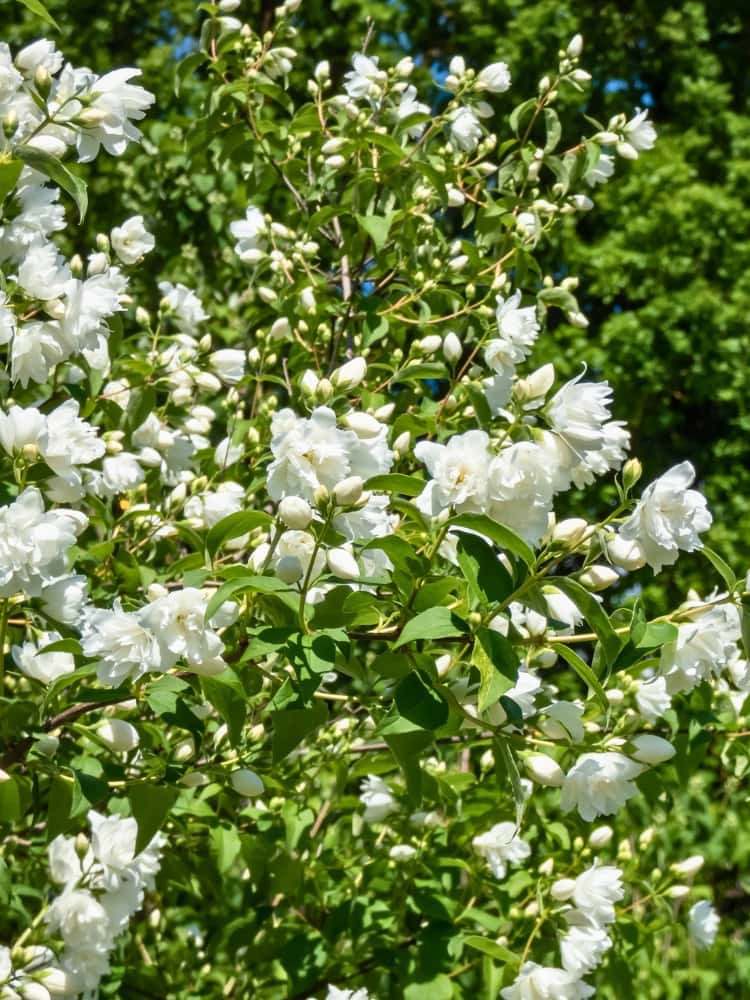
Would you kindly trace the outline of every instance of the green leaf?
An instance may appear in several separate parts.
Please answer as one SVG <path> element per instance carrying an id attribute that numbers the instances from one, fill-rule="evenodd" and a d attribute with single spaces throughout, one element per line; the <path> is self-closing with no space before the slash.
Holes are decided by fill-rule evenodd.
<path id="1" fill-rule="evenodd" d="M 405 777 L 408 796 L 413 804 L 418 805 L 421 800 L 425 776 L 420 765 L 419 758 L 421 751 L 431 744 L 433 739 L 431 732 L 421 729 L 406 730 L 402 732 L 383 732 L 383 738 L 390 748 L 400 767 Z"/>
<path id="2" fill-rule="evenodd" d="M 21 814 L 20 796 L 18 787 L 14 779 L 6 776 L 0 783 L 0 824 L 9 824 L 20 818 Z"/>
<path id="3" fill-rule="evenodd" d="M 23 162 L 19 160 L 5 160 L 0 163 L 0 202 L 4 201 L 10 192 L 14 189 L 23 166 Z"/>
<path id="4" fill-rule="evenodd" d="M 645 628 L 640 633 L 640 637 L 634 643 L 635 649 L 649 649 L 661 646 L 676 639 L 679 633 L 676 625 L 670 622 L 664 621 L 655 621 L 646 624 Z"/>
<path id="5" fill-rule="evenodd" d="M 457 546 L 457 557 L 459 565 L 471 590 L 483 605 L 501 602 L 514 591 L 514 582 L 507 570 L 499 560 L 498 554 L 490 544 L 477 535 L 461 532 Z"/>
<path id="6" fill-rule="evenodd" d="M 581 612 L 592 629 L 597 635 L 602 646 L 607 665 L 612 666 L 622 646 L 624 641 L 615 631 L 602 607 L 593 595 L 578 582 L 566 577 L 550 577 L 549 582 L 567 595 Z"/>
<path id="7" fill-rule="evenodd" d="M 178 796 L 178 790 L 176 789 L 144 782 L 140 782 L 130 786 L 128 790 L 128 799 L 130 803 L 132 814 L 138 825 L 138 835 L 136 841 L 136 853 L 142 851 L 149 843 L 165 822 Z"/>
<path id="8" fill-rule="evenodd" d="M 67 779 L 60 774 L 55 774 L 51 781 L 48 794 L 47 811 L 47 820 L 46 835 L 49 842 L 59 834 L 66 831 L 73 808 L 74 790 L 75 786 L 73 781 Z"/>
<path id="9" fill-rule="evenodd" d="M 246 716 L 246 706 L 247 696 L 240 680 L 231 668 L 226 668 L 223 672 L 214 676 L 201 676 L 201 685 L 207 699 L 216 709 L 226 724 L 230 741 L 235 746 L 239 745 Z"/>
<path id="10" fill-rule="evenodd" d="M 527 566 L 532 567 L 535 560 L 533 549 L 511 529 L 497 522 L 485 515 L 468 513 L 456 516 L 449 521 L 450 526 L 463 527 L 475 531 L 489 538 L 502 548 L 511 552 L 520 558 Z"/>
<path id="11" fill-rule="evenodd" d="M 747 600 L 743 600 L 741 607 L 741 636 L 746 658 L 750 660 L 750 604 Z"/>
<path id="12" fill-rule="evenodd" d="M 605 711 L 609 711 L 609 703 L 607 699 L 606 694 L 600 682 L 589 665 L 571 649 L 562 643 L 556 643 L 555 650 L 573 669 L 596 695 Z"/>
<path id="13" fill-rule="evenodd" d="M 212 850 L 219 872 L 223 875 L 229 870 L 241 851 L 241 843 L 238 831 L 233 827 L 219 826 L 210 831 L 210 835 Z"/>
<path id="14" fill-rule="evenodd" d="M 152 711 L 158 716 L 174 713 L 177 709 L 177 704 L 180 696 L 191 687 L 183 680 L 172 675 L 165 675 L 148 685 L 145 691 L 145 698 Z"/>
<path id="15" fill-rule="evenodd" d="M 520 126 L 522 118 L 536 107 L 538 101 L 534 98 L 530 98 L 514 108 L 509 117 L 509 123 L 512 131 L 518 135 L 520 132 Z"/>
<path id="16" fill-rule="evenodd" d="M 325 704 L 319 702 L 307 708 L 294 708 L 271 712 L 271 718 L 273 727 L 272 740 L 272 754 L 273 762 L 277 763 L 287 756 L 306 737 L 327 721 L 328 717 L 328 711 Z"/>
<path id="17" fill-rule="evenodd" d="M 393 647 L 394 650 L 412 641 L 436 639 L 459 636 L 468 632 L 468 625 L 446 607 L 435 607 L 417 615 L 406 624 Z"/>
<path id="18" fill-rule="evenodd" d="M 447 722 L 449 715 L 449 706 L 442 697 L 432 686 L 427 675 L 421 671 L 414 671 L 398 683 L 395 693 L 395 704 L 401 716 L 420 728 L 433 731 L 440 728 Z"/>
<path id="19" fill-rule="evenodd" d="M 174 86 L 174 90 L 175 96 L 179 96 L 182 84 L 187 77 L 192 75 L 195 71 L 209 59 L 207 53 L 200 51 L 196 51 L 190 53 L 179 62 L 175 71 Z"/>
<path id="20" fill-rule="evenodd" d="M 395 473 L 375 476 L 365 482 L 364 488 L 369 491 L 392 494 L 400 494 L 411 497 L 417 496 L 425 489 L 426 481 L 416 476 L 409 476 L 402 474 Z"/>
<path id="21" fill-rule="evenodd" d="M 501 695 L 513 687 L 517 679 L 519 660 L 511 643 L 499 633 L 491 629 L 480 629 L 476 635 L 472 656 L 472 663 L 480 673 L 480 687 L 478 697 L 478 707 L 480 712 L 498 701 Z"/>
<path id="22" fill-rule="evenodd" d="M 403 383 L 413 381 L 422 381 L 428 379 L 437 379 L 446 378 L 450 375 L 447 368 L 444 364 L 437 362 L 424 362 L 411 365 L 396 372 L 392 377 L 390 381 L 393 383 Z"/>
<path id="23" fill-rule="evenodd" d="M 727 563 L 716 553 L 711 549 L 703 545 L 699 550 L 712 565 L 722 578 L 730 592 L 734 589 L 737 583 L 737 578 Z"/>
<path id="24" fill-rule="evenodd" d="M 51 643 L 41 648 L 38 655 L 56 652 L 67 652 L 79 656 L 83 655 L 81 646 L 77 640 L 71 639 L 62 639 Z"/>
<path id="25" fill-rule="evenodd" d="M 206 549 L 210 557 L 214 557 L 216 553 L 225 542 L 239 537 L 261 526 L 270 526 L 273 522 L 271 516 L 261 511 L 246 510 L 231 514 L 217 522 L 209 531 L 206 538 Z"/>
<path id="26" fill-rule="evenodd" d="M 42 173 L 64 190 L 73 198 L 79 213 L 79 223 L 83 222 L 86 214 L 88 203 L 87 186 L 85 182 L 55 157 L 44 151 L 28 146 L 20 145 L 15 150 L 15 155 L 30 167 Z"/>
<path id="27" fill-rule="evenodd" d="M 396 214 L 395 212 L 387 212 L 384 216 L 374 215 L 357 215 L 355 216 L 359 224 L 371 238 L 375 246 L 376 250 L 381 250 L 385 244 L 387 240 L 391 225 Z"/>
<path id="28" fill-rule="evenodd" d="M 493 743 L 494 755 L 498 774 L 505 777 L 510 781 L 516 814 L 516 825 L 520 827 L 525 809 L 526 799 L 521 781 L 521 777 L 515 756 L 507 740 L 497 737 Z"/>
<path id="29" fill-rule="evenodd" d="M 521 958 L 509 949 L 499 944 L 494 940 L 482 937 L 478 935 L 469 935 L 463 938 L 463 942 L 465 946 L 481 952 L 504 964 L 516 966 L 520 964 Z"/>
<path id="30" fill-rule="evenodd" d="M 559 117 L 552 107 L 546 106 L 544 110 L 545 125 L 547 134 L 544 149 L 546 153 L 552 152 L 558 145 L 561 137 L 562 131 Z"/>
<path id="31" fill-rule="evenodd" d="M 40 17 L 45 22 L 58 31 L 61 31 L 58 24 L 40 0 L 16 0 L 33 13 Z"/>

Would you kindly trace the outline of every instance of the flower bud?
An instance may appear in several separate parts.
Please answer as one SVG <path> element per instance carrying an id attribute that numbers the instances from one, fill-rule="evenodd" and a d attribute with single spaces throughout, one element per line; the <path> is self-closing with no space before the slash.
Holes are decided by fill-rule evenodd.
<path id="1" fill-rule="evenodd" d="M 558 787 L 562 785 L 565 777 L 564 772 L 553 758 L 541 753 L 530 753 L 523 760 L 530 777 L 539 784 L 546 786 Z"/>
<path id="2" fill-rule="evenodd" d="M 680 900 L 686 898 L 690 892 L 690 886 L 683 884 L 675 884 L 668 888 L 666 892 L 667 897 L 674 900 Z"/>
<path id="3" fill-rule="evenodd" d="M 290 585 L 295 583 L 302 578 L 304 570 L 301 562 L 297 556 L 291 555 L 286 555 L 281 558 L 276 565 L 275 570 L 277 576 L 285 583 Z"/>
<path id="4" fill-rule="evenodd" d="M 328 551 L 326 555 L 327 561 L 329 568 L 333 574 L 343 579 L 350 580 L 358 579 L 360 576 L 360 570 L 356 560 L 352 554 L 345 548 L 335 548 Z"/>
<path id="5" fill-rule="evenodd" d="M 79 833 L 75 839 L 74 847 L 77 855 L 80 859 L 84 858 L 89 850 L 90 844 L 88 837 L 84 833 Z"/>
<path id="6" fill-rule="evenodd" d="M 590 833 L 588 840 L 589 846 L 594 849 L 600 849 L 607 846 L 611 842 L 614 832 L 612 828 L 606 824 L 597 828 Z"/>
<path id="7" fill-rule="evenodd" d="M 641 734 L 631 739 L 630 743 L 634 748 L 631 752 L 631 756 L 637 761 L 650 765 L 656 765 L 671 759 L 676 752 L 674 746 L 667 740 L 652 734 Z"/>
<path id="8" fill-rule="evenodd" d="M 337 389 L 344 391 L 348 391 L 359 385 L 363 380 L 366 374 L 367 366 L 364 357 L 355 357 L 334 371 L 331 376 L 331 383 Z"/>
<path id="9" fill-rule="evenodd" d="M 620 576 L 615 570 L 608 566 L 601 564 L 595 564 L 588 567 L 579 577 L 580 583 L 589 590 L 593 591 L 597 591 L 605 589 L 619 580 Z"/>
<path id="10" fill-rule="evenodd" d="M 139 744 L 139 734 L 136 728 L 128 722 L 118 718 L 105 719 L 97 728 L 95 733 L 104 741 L 110 749 L 116 752 L 128 752 L 136 748 Z"/>
<path id="11" fill-rule="evenodd" d="M 607 556 L 613 564 L 627 570 L 636 570 L 646 565 L 646 555 L 639 542 L 624 539 L 619 534 L 606 542 Z"/>
<path id="12" fill-rule="evenodd" d="M 345 416 L 341 422 L 347 426 L 356 433 L 359 438 L 364 440 L 378 437 L 382 429 L 381 423 L 374 417 L 369 414 L 357 411 L 353 411 Z"/>
<path id="13" fill-rule="evenodd" d="M 364 483 L 361 477 L 357 476 L 350 476 L 338 483 L 333 490 L 333 494 L 336 504 L 342 506 L 350 506 L 357 503 L 362 495 Z"/>
<path id="14" fill-rule="evenodd" d="M 313 495 L 313 501 L 316 507 L 319 507 L 327 503 L 330 498 L 330 494 L 327 488 L 323 484 L 319 484 L 315 489 Z"/>
<path id="15" fill-rule="evenodd" d="M 243 768 L 235 771 L 230 775 L 230 782 L 234 790 L 239 794 L 245 797 L 254 798 L 263 794 L 265 790 L 265 786 L 263 781 L 257 773 L 249 769 Z"/>
<path id="16" fill-rule="evenodd" d="M 334 393 L 334 387 L 331 381 L 326 378 L 321 378 L 318 382 L 315 391 L 316 399 L 324 403 L 329 401 L 332 397 Z"/>
<path id="17" fill-rule="evenodd" d="M 554 858 L 550 857 L 540 864 L 538 868 L 538 872 L 543 875 L 549 877 L 553 873 L 554 869 Z"/>
<path id="18" fill-rule="evenodd" d="M 315 67 L 313 75 L 316 81 L 320 84 L 322 84 L 330 80 L 331 70 L 329 60 L 321 60 Z"/>
<path id="19" fill-rule="evenodd" d="M 411 441 L 411 436 L 409 431 L 404 431 L 396 437 L 393 443 L 393 449 L 403 455 L 408 451 Z"/>
<path id="20" fill-rule="evenodd" d="M 313 519 L 313 511 L 307 501 L 300 497 L 294 496 L 288 496 L 281 500 L 278 507 L 278 512 L 279 516 L 286 526 L 295 530 L 305 530 Z"/>
<path id="21" fill-rule="evenodd" d="M 588 522 L 581 518 L 568 518 L 556 524 L 552 533 L 552 540 L 567 547 L 574 548 L 585 536 L 589 528 Z"/>
<path id="22" fill-rule="evenodd" d="M 448 363 L 453 364 L 459 360 L 463 352 L 462 342 L 454 332 L 450 332 L 444 337 L 442 345 L 443 355 Z"/>
<path id="23" fill-rule="evenodd" d="M 429 335 L 416 342 L 415 346 L 423 355 L 432 355 L 442 348 L 442 339 L 439 335 L 435 334 L 433 335 Z"/>
<path id="24" fill-rule="evenodd" d="M 583 36 L 578 32 L 570 41 L 565 52 L 569 58 L 574 59 L 580 57 L 583 47 Z"/>
<path id="25" fill-rule="evenodd" d="M 642 466 L 640 461 L 636 457 L 626 461 L 622 469 L 622 474 L 623 486 L 626 492 L 632 489 L 640 479 L 642 474 Z"/>
<path id="26" fill-rule="evenodd" d="M 703 856 L 699 854 L 688 857 L 680 862 L 673 863 L 670 867 L 673 872 L 686 878 L 692 878 L 700 871 L 704 864 L 705 860 Z"/>
<path id="27" fill-rule="evenodd" d="M 638 152 L 630 143 L 622 141 L 617 143 L 615 148 L 618 155 L 627 160 L 636 160 L 638 157 Z"/>
<path id="28" fill-rule="evenodd" d="M 37 982 L 27 981 L 18 987 L 20 991 L 18 995 L 24 1000 L 50 1000 L 50 993 L 43 985 Z"/>
<path id="29" fill-rule="evenodd" d="M 300 378 L 299 387 L 302 393 L 306 395 L 311 395 L 315 393 L 320 380 L 316 374 L 311 369 L 307 369 Z"/>
<path id="30" fill-rule="evenodd" d="M 313 287 L 308 286 L 300 292 L 300 302 L 303 309 L 306 313 L 313 314 L 316 310 L 317 305 Z"/>

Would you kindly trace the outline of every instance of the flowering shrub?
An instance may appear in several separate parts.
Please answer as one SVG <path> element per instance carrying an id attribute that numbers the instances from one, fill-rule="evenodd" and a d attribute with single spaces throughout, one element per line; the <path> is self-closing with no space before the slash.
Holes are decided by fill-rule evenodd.
<path id="1" fill-rule="evenodd" d="M 645 111 L 586 126 L 587 135 L 566 139 L 554 105 L 560 89 L 586 86 L 578 35 L 528 101 L 512 101 L 512 69 L 499 62 L 475 71 L 456 56 L 433 105 L 418 91 L 409 57 L 390 68 L 360 52 L 339 87 L 321 61 L 305 96 L 290 92 L 296 0 L 279 6 L 274 29 L 261 36 L 232 16 L 233 2 L 210 8 L 201 50 L 187 55 L 176 76 L 204 72 L 213 86 L 190 137 L 237 174 L 248 198 L 226 225 L 227 288 L 210 291 L 145 276 L 155 240 L 139 215 L 70 257 L 76 221 L 87 209 L 83 163 L 127 150 L 152 102 L 131 68 L 99 75 L 69 65 L 49 40 L 1 55 L 3 121 L 0 338 L 6 391 L 0 422 L 4 490 L 0 509 L 1 819 L 8 832 L 3 868 L 8 945 L 0 951 L 0 997 L 123 995 L 297 997 L 520 998 L 627 995 L 654 951 L 711 949 L 721 925 L 705 886 L 693 887 L 704 858 L 683 856 L 658 830 L 658 814 L 698 767 L 709 722 L 719 733 L 740 732 L 749 681 L 746 586 L 703 542 L 712 520 L 688 459 L 644 487 L 607 382 L 586 370 L 561 385 L 552 365 L 533 367 L 534 346 L 552 309 L 585 328 L 573 278 L 540 274 L 534 252 L 560 220 L 592 209 L 597 186 L 654 145 L 656 133 Z M 707 591 L 655 616 L 626 587 L 627 572 L 647 565 L 660 574 L 694 550 L 707 555 Z M 605 476 L 612 482 L 609 510 L 577 509 L 571 495 Z M 228 297 L 233 323 L 216 322 L 210 299 Z M 137 269 L 152 298 L 134 295 Z M 264 211 L 271 188 L 284 213 Z"/>

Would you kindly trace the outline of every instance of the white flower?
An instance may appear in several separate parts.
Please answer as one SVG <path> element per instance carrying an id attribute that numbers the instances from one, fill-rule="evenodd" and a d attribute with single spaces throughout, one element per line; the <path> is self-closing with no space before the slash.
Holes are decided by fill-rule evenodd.
<path id="1" fill-rule="evenodd" d="M 472 109 L 465 107 L 461 107 L 451 114 L 450 123 L 450 139 L 463 152 L 473 152 L 484 135 L 478 118 Z"/>
<path id="2" fill-rule="evenodd" d="M 97 429 L 78 416 L 80 406 L 76 400 L 68 399 L 47 416 L 46 425 L 46 433 L 40 440 L 40 451 L 47 465 L 56 473 L 64 477 L 73 466 L 90 464 L 103 455 L 106 449 L 105 443 L 98 437 Z"/>
<path id="3" fill-rule="evenodd" d="M 22 590 L 30 596 L 39 596 L 43 585 L 67 573 L 66 552 L 75 542 L 77 535 L 88 525 L 88 519 L 82 512 L 64 509 L 57 509 L 45 512 L 41 494 L 36 487 L 27 487 L 12 504 L 0 508 L 0 596 L 11 596 Z"/>
<path id="4" fill-rule="evenodd" d="M 139 616 L 141 623 L 156 636 L 160 647 L 163 667 L 167 669 L 183 659 L 189 667 L 197 672 L 212 672 L 225 666 L 221 656 L 224 646 L 220 638 L 205 622 L 205 613 L 208 600 L 205 594 L 196 588 L 189 587 L 166 594 L 141 609 Z"/>
<path id="5" fill-rule="evenodd" d="M 486 90 L 492 93 L 502 93 L 508 90 L 511 84 L 511 79 L 507 64 L 503 62 L 495 62 L 482 69 L 478 75 L 476 82 L 476 88 L 479 90 Z"/>
<path id="6" fill-rule="evenodd" d="M 131 817 L 105 816 L 92 810 L 87 814 L 92 829 L 91 848 L 95 858 L 103 867 L 105 879 L 111 881 L 121 875 L 135 858 L 135 849 L 138 831 L 136 820 Z"/>
<path id="7" fill-rule="evenodd" d="M 144 472 L 134 455 L 127 452 L 122 452 L 116 455 L 106 457 L 102 464 L 102 484 L 106 493 L 112 495 L 124 493 L 135 489 L 145 478 Z"/>
<path id="8" fill-rule="evenodd" d="M 520 307 L 521 293 L 518 289 L 507 299 L 497 296 L 496 315 L 499 337 L 489 341 L 484 350 L 485 361 L 497 373 L 511 373 L 515 366 L 528 357 L 540 331 L 535 306 Z"/>
<path id="9" fill-rule="evenodd" d="M 128 81 L 141 75 L 140 70 L 132 68 L 120 68 L 98 78 L 94 77 L 84 98 L 87 106 L 78 115 L 79 124 L 76 136 L 76 141 L 80 162 L 88 162 L 94 159 L 102 144 L 110 155 L 121 156 L 130 141 L 140 141 L 141 131 L 132 123 L 143 119 L 146 111 L 154 101 L 154 96 L 140 86 L 132 85 Z"/>
<path id="10" fill-rule="evenodd" d="M 641 766 L 622 754 L 608 751 L 607 752 L 582 754 L 568 772 L 562 787 L 561 804 L 563 811 L 568 812 L 576 807 L 583 820 L 590 821 L 601 815 L 612 815 L 629 799 L 639 792 L 632 780 L 644 770 Z"/>
<path id="11" fill-rule="evenodd" d="M 280 501 L 278 509 L 278 514 L 280 518 L 287 527 L 297 530 L 303 530 L 307 528 L 312 520 L 313 516 L 312 510 L 307 501 L 300 497 L 292 496 L 286 496 Z"/>
<path id="12" fill-rule="evenodd" d="M 702 547 L 699 535 L 711 526 L 712 518 L 702 494 L 689 488 L 695 480 L 695 472 L 691 464 L 686 461 L 674 467 L 646 488 L 634 511 L 620 529 L 620 535 L 626 540 L 638 542 L 643 549 L 648 563 L 657 573 L 665 565 L 672 565 L 677 559 L 679 551 L 691 552 Z"/>
<path id="13" fill-rule="evenodd" d="M 488 514 L 495 520 L 510 527 L 531 544 L 535 544 L 546 532 L 548 525 L 548 517 L 552 509 L 553 487 L 544 451 L 532 442 L 521 441 L 504 448 L 491 462 L 487 471 Z"/>
<path id="14" fill-rule="evenodd" d="M 689 912 L 689 935 L 696 947 L 702 950 L 711 947 L 717 935 L 720 921 L 717 912 L 709 901 L 701 900 L 692 906 Z"/>
<path id="15" fill-rule="evenodd" d="M 243 378 L 245 369 L 246 355 L 244 351 L 233 349 L 222 349 L 211 354 L 209 361 L 211 366 L 224 383 L 231 385 L 238 383 Z"/>
<path id="16" fill-rule="evenodd" d="M 390 787 L 380 778 L 369 774 L 361 783 L 360 801 L 364 804 L 365 808 L 363 815 L 363 820 L 368 823 L 380 823 L 389 815 L 398 809 L 398 805 L 393 797 Z"/>
<path id="17" fill-rule="evenodd" d="M 21 287 L 30 297 L 45 300 L 54 299 L 62 295 L 71 276 L 68 265 L 52 243 L 47 242 L 31 246 L 19 268 L 18 282 Z"/>
<path id="18" fill-rule="evenodd" d="M 520 862 L 531 855 L 531 849 L 528 843 L 518 835 L 518 829 L 515 823 L 507 821 L 496 824 L 488 831 L 473 838 L 472 845 L 475 851 L 485 859 L 495 878 L 500 879 L 504 878 L 506 873 L 508 864 Z"/>
<path id="19" fill-rule="evenodd" d="M 612 396 L 612 390 L 607 382 L 595 383 L 582 383 L 580 375 L 563 385 L 552 398 L 547 409 L 550 426 L 574 452 L 580 455 L 589 451 L 596 451 L 603 447 L 606 439 L 604 425 L 609 421 Z"/>
<path id="20" fill-rule="evenodd" d="M 46 435 L 46 417 L 35 407 L 23 408 L 15 405 L 10 407 L 7 414 L 0 412 L 0 444 L 7 453 L 11 455 L 26 449 L 38 450 L 40 442 Z"/>
<path id="21" fill-rule="evenodd" d="M 410 84 L 401 95 L 400 102 L 396 109 L 396 117 L 398 121 L 402 120 L 416 114 L 428 115 L 432 113 L 429 106 L 417 100 L 417 91 L 415 87 Z M 412 138 L 416 139 L 421 135 L 424 129 L 424 124 L 419 123 L 409 128 L 407 134 Z"/>
<path id="22" fill-rule="evenodd" d="M 652 149 L 656 141 L 657 135 L 652 122 L 648 120 L 648 110 L 637 109 L 637 114 L 623 127 L 623 132 L 629 145 L 638 152 Z"/>
<path id="23" fill-rule="evenodd" d="M 355 100 L 367 98 L 373 106 L 377 106 L 379 98 L 382 94 L 382 85 L 387 79 L 387 74 L 378 68 L 378 57 L 369 57 L 363 54 L 355 54 L 352 59 L 353 69 L 344 75 L 344 89 L 349 96 Z"/>
<path id="24" fill-rule="evenodd" d="M 19 382 L 25 389 L 30 380 L 39 384 L 46 381 L 51 370 L 68 356 L 68 352 L 63 348 L 60 326 L 58 322 L 34 321 L 21 325 L 13 339 L 11 355 L 12 364 L 11 377 L 13 382 Z"/>
<path id="25" fill-rule="evenodd" d="M 159 282 L 159 289 L 168 309 L 173 313 L 178 326 L 183 333 L 191 334 L 196 331 L 198 325 L 208 319 L 207 315 L 200 300 L 194 292 L 179 282 L 175 285 L 167 281 Z"/>
<path id="26" fill-rule="evenodd" d="M 598 160 L 584 175 L 584 180 L 591 186 L 606 183 L 614 173 L 615 159 L 610 154 L 600 153 Z"/>
<path id="27" fill-rule="evenodd" d="M 253 205 L 247 207 L 245 219 L 235 221 L 230 224 L 230 232 L 236 240 L 235 251 L 243 262 L 250 263 L 257 263 L 264 255 L 261 237 L 266 232 L 266 222 L 262 211 Z"/>
<path id="28" fill-rule="evenodd" d="M 654 677 L 646 682 L 639 682 L 635 696 L 638 712 L 648 721 L 655 722 L 662 718 L 671 706 L 671 697 L 667 691 L 667 683 L 665 677 Z"/>
<path id="29" fill-rule="evenodd" d="M 547 717 L 541 721 L 540 726 L 545 735 L 555 740 L 566 740 L 576 743 L 581 743 L 584 738 L 584 728 L 582 720 L 584 705 L 578 702 L 557 701 L 550 704 L 544 710 Z"/>
<path id="30" fill-rule="evenodd" d="M 159 643 L 151 631 L 144 627 L 137 614 L 122 611 L 120 600 L 116 598 L 112 610 L 89 607 L 85 615 L 82 631 L 81 645 L 86 656 L 98 659 L 97 674 L 100 683 L 116 687 L 129 677 L 136 679 L 149 671 L 163 670 Z"/>
<path id="31" fill-rule="evenodd" d="M 186 502 L 184 510 L 186 517 L 193 519 L 205 527 L 210 528 L 229 515 L 239 512 L 242 508 L 246 490 L 239 484 L 229 480 L 219 484 L 216 491 L 195 495 Z"/>
<path id="32" fill-rule="evenodd" d="M 346 547 L 339 547 L 328 550 L 326 557 L 329 568 L 333 574 L 341 579 L 348 580 L 357 580 L 362 574 L 358 564 L 352 553 Z"/>
<path id="33" fill-rule="evenodd" d="M 330 377 L 330 380 L 333 386 L 341 391 L 348 391 L 356 387 L 365 379 L 367 367 L 364 357 L 358 356 L 346 362 L 341 366 L 333 371 Z"/>
<path id="34" fill-rule="evenodd" d="M 566 895 L 575 904 L 576 910 L 571 913 L 569 923 L 580 924 L 583 920 L 587 923 L 602 927 L 615 921 L 614 903 L 619 902 L 624 896 L 621 870 L 611 865 L 603 866 L 596 864 L 574 879 L 572 887 Z"/>
<path id="35" fill-rule="evenodd" d="M 669 867 L 678 875 L 688 878 L 693 878 L 702 868 L 705 862 L 705 858 L 701 854 L 689 856 L 681 862 L 674 863 Z"/>
<path id="36" fill-rule="evenodd" d="M 26 642 L 21 646 L 12 647 L 13 660 L 21 671 L 26 675 L 46 684 L 51 683 L 61 677 L 72 673 L 75 669 L 75 660 L 71 653 L 62 651 L 45 653 L 40 651 L 45 647 L 61 640 L 61 635 L 56 632 L 44 632 L 39 634 L 37 642 Z"/>
<path id="37" fill-rule="evenodd" d="M 144 255 L 152 251 L 155 246 L 155 237 L 145 229 L 142 215 L 136 215 L 125 221 L 122 226 L 113 228 L 111 232 L 111 244 L 118 257 L 123 264 L 130 265 L 137 263 Z"/>
<path id="38" fill-rule="evenodd" d="M 581 981 L 578 977 L 565 970 L 553 967 L 544 967 L 532 962 L 526 962 L 521 968 L 518 976 L 514 982 L 500 991 L 500 996 L 505 1000 L 577 1000 L 594 995 L 594 989 Z"/>
<path id="39" fill-rule="evenodd" d="M 425 464 L 432 478 L 415 502 L 417 506 L 423 513 L 434 516 L 449 507 L 454 507 L 459 513 L 469 511 L 481 511 L 486 503 L 487 481 L 490 462 L 489 439 L 485 431 L 473 430 L 460 435 L 455 435 L 444 445 L 423 441 L 418 443 L 414 450 L 415 457 Z"/>
<path id="40" fill-rule="evenodd" d="M 562 965 L 570 973 L 579 978 L 584 976 L 595 968 L 600 962 L 602 957 L 611 946 L 612 942 L 604 930 L 595 926 L 572 926 L 560 940 L 560 949 Z"/>
<path id="41" fill-rule="evenodd" d="M 72 624 L 79 620 L 83 608 L 87 601 L 88 578 L 82 575 L 68 574 L 44 585 L 42 592 L 43 609 L 46 614 L 56 620 L 68 624 Z"/>

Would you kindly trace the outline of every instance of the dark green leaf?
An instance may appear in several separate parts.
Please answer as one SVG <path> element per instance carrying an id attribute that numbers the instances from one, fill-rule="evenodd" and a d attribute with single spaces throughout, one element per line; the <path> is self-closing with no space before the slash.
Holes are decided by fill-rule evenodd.
<path id="1" fill-rule="evenodd" d="M 271 717 L 273 726 L 272 741 L 272 750 L 273 762 L 277 763 L 285 757 L 306 737 L 327 721 L 328 717 L 328 711 L 324 703 L 317 703 L 307 708 L 294 708 L 271 712 Z"/>
<path id="2" fill-rule="evenodd" d="M 561 590 L 574 602 L 598 637 L 603 649 L 608 667 L 612 665 L 620 650 L 624 641 L 614 630 L 601 605 L 592 594 L 588 591 L 578 582 L 566 577 L 554 577 L 549 580 L 554 586 Z"/>
<path id="3" fill-rule="evenodd" d="M 471 590 L 483 606 L 504 601 L 514 590 L 514 582 L 507 570 L 499 560 L 498 554 L 489 543 L 477 535 L 460 532 L 457 548 L 457 560 Z"/>
<path id="4" fill-rule="evenodd" d="M 451 526 L 467 528 L 489 538 L 501 547 L 515 554 L 529 567 L 533 566 L 535 559 L 533 549 L 522 539 L 508 527 L 497 522 L 485 515 L 468 513 L 456 516 L 449 522 Z"/>
<path id="5" fill-rule="evenodd" d="M 214 676 L 207 676 L 201 677 L 201 685 L 207 699 L 216 709 L 227 725 L 230 742 L 235 746 L 240 742 L 246 714 L 246 705 L 247 697 L 238 676 L 228 667 L 221 673 Z"/>
<path id="6" fill-rule="evenodd" d="M 421 671 L 414 671 L 399 682 L 395 692 L 395 702 L 401 716 L 423 729 L 435 731 L 446 723 L 449 715 L 449 707 L 442 697 L 432 686 L 427 675 Z"/>
<path id="7" fill-rule="evenodd" d="M 239 537 L 261 526 L 265 527 L 273 524 L 273 520 L 266 512 L 248 510 L 234 513 L 222 519 L 209 530 L 206 539 L 206 549 L 211 559 L 225 542 Z"/>
<path id="8" fill-rule="evenodd" d="M 605 711 L 609 710 L 609 703 L 607 699 L 606 694 L 600 682 L 589 665 L 571 649 L 562 643 L 557 643 L 554 650 L 566 661 L 596 695 Z"/>
<path id="9" fill-rule="evenodd" d="M 136 854 L 148 846 L 154 835 L 160 830 L 167 818 L 178 795 L 177 789 L 143 782 L 139 782 L 130 786 L 128 790 L 128 797 L 133 815 L 138 825 L 138 834 L 136 842 Z"/>

